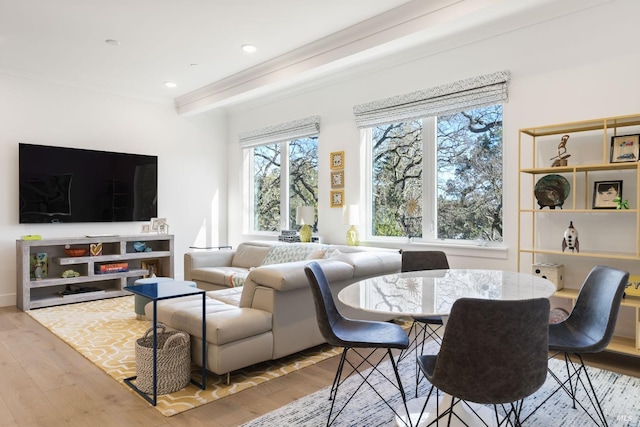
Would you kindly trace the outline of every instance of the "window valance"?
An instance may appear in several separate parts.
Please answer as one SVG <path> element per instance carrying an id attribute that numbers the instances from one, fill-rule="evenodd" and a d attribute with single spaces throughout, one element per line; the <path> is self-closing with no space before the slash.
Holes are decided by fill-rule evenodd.
<path id="1" fill-rule="evenodd" d="M 318 134 L 320 129 L 320 116 L 313 116 L 296 120 L 276 125 L 245 132 L 239 134 L 239 142 L 241 147 L 245 148 L 293 140 Z"/>
<path id="2" fill-rule="evenodd" d="M 444 85 L 358 105 L 354 106 L 354 112 L 356 123 L 359 128 L 365 128 L 408 120 L 449 114 L 490 105 L 502 103 L 508 100 L 507 88 L 510 77 L 510 71 L 501 71 L 490 74 L 471 78 Z"/>

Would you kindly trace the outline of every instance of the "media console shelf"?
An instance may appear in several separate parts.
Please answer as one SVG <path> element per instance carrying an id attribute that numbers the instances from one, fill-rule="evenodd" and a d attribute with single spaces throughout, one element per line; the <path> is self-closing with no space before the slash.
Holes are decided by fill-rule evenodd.
<path id="1" fill-rule="evenodd" d="M 174 277 L 174 241 L 172 235 L 160 234 L 145 234 L 139 235 L 103 236 L 16 241 L 17 277 L 17 307 L 24 311 L 38 308 L 129 295 L 123 288 L 134 283 L 136 279 L 149 275 L 152 269 L 155 274 L 170 277 Z M 86 249 L 86 255 L 78 256 L 70 256 L 65 253 L 66 247 Z M 100 255 L 92 256 L 89 250 L 91 244 L 102 244 L 102 251 Z M 66 270 L 73 270 L 80 274 L 76 277 L 61 277 Z M 99 273 L 100 265 L 112 267 L 113 272 Z M 151 251 L 136 251 L 141 249 L 136 242 L 141 242 Z M 125 264 L 127 271 L 119 271 L 118 264 Z"/>

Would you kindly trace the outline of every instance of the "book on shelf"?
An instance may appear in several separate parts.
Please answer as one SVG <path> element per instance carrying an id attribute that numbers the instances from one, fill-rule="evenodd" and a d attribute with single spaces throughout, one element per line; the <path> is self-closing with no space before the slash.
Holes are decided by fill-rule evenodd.
<path id="1" fill-rule="evenodd" d="M 124 272 L 129 271 L 128 262 L 119 262 L 117 263 L 112 263 L 97 265 L 95 267 L 95 272 L 98 274 L 106 274 L 111 273 Z"/>
<path id="2" fill-rule="evenodd" d="M 58 293 L 62 298 L 67 298 L 82 294 L 90 294 L 105 293 L 106 290 L 95 287 L 78 287 L 73 289 L 69 286 L 67 286 L 67 289 Z"/>

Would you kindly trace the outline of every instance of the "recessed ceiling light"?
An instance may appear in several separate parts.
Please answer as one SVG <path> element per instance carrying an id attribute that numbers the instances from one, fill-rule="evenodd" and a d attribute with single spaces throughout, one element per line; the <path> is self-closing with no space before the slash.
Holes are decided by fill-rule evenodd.
<path id="1" fill-rule="evenodd" d="M 164 85 L 168 88 L 173 88 L 177 87 L 177 84 L 175 82 L 167 81 L 163 83 L 165 84 Z"/>
<path id="2" fill-rule="evenodd" d="M 113 39 L 106 39 L 105 42 L 106 43 L 113 46 L 120 46 L 121 44 L 121 42 L 117 40 Z"/>
<path id="3" fill-rule="evenodd" d="M 249 44 L 243 44 L 242 47 L 243 51 L 250 53 L 252 53 L 256 51 L 257 50 L 256 46 Z"/>

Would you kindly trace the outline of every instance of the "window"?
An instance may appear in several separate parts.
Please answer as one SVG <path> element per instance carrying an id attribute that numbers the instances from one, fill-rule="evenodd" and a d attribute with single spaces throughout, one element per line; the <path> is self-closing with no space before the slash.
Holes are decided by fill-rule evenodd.
<path id="1" fill-rule="evenodd" d="M 317 206 L 318 192 L 318 136 L 310 136 L 286 142 L 264 145 L 251 148 L 253 185 L 252 193 L 253 197 L 253 210 L 252 231 L 259 232 L 276 232 L 282 229 L 297 229 L 296 218 L 296 206 Z"/>
<path id="2" fill-rule="evenodd" d="M 371 237 L 396 237 L 421 238 L 428 241 L 439 240 L 463 240 L 502 241 L 502 218 L 503 214 L 502 191 L 502 105 L 493 105 L 436 117 L 411 120 L 371 127 L 367 133 L 371 157 L 370 167 L 371 173 Z"/>

